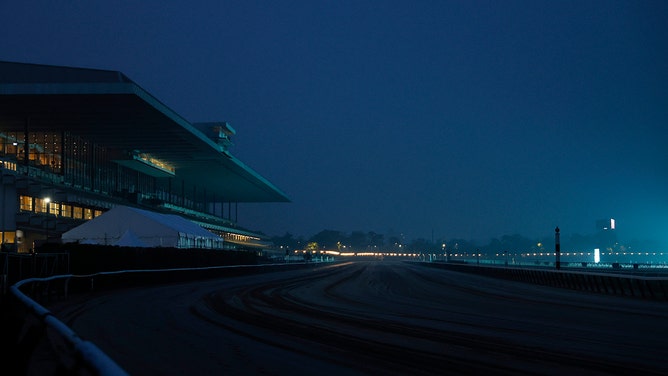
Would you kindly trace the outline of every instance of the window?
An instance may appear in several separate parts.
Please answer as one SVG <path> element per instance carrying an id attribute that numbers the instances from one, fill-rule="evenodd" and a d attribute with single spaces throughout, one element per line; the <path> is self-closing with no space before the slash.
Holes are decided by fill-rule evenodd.
<path id="1" fill-rule="evenodd" d="M 60 209 L 61 203 L 51 202 L 49 206 L 49 214 L 56 215 L 57 217 L 60 213 Z"/>
<path id="2" fill-rule="evenodd" d="M 20 203 L 20 210 L 23 211 L 30 211 L 30 213 L 33 209 L 32 197 L 28 196 L 21 196 L 19 197 Z"/>

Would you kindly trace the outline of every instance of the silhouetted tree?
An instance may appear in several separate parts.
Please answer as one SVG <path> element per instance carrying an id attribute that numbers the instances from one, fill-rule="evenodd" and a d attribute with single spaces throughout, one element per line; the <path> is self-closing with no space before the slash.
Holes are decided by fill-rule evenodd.
<path id="1" fill-rule="evenodd" d="M 428 240 L 423 238 L 419 238 L 414 240 L 408 245 L 407 250 L 411 252 L 428 253 L 432 253 L 437 251 L 435 244 Z"/>
<path id="2" fill-rule="evenodd" d="M 287 249 L 293 250 L 297 250 L 301 248 L 304 243 L 303 238 L 295 239 L 291 233 L 287 232 L 282 236 L 275 236 L 269 239 L 275 246 L 279 247 L 283 247 Z"/>
<path id="3" fill-rule="evenodd" d="M 447 252 L 452 253 L 470 252 L 474 252 L 478 248 L 479 248 L 476 244 L 471 241 L 460 238 L 454 238 L 445 243 L 447 247 Z"/>
<path id="4" fill-rule="evenodd" d="M 383 234 L 379 234 L 373 231 L 369 231 L 367 235 L 368 244 L 370 248 L 377 249 L 381 249 L 384 244 L 384 236 Z"/>
<path id="5" fill-rule="evenodd" d="M 309 240 L 309 242 L 315 242 L 326 249 L 337 249 L 337 243 L 343 240 L 344 241 L 346 240 L 346 236 L 339 231 L 335 230 L 322 230 L 322 231 L 313 236 Z"/>
<path id="6" fill-rule="evenodd" d="M 366 249 L 367 245 L 368 245 L 366 232 L 362 231 L 353 231 L 348 239 L 348 242 L 352 249 L 358 251 Z"/>

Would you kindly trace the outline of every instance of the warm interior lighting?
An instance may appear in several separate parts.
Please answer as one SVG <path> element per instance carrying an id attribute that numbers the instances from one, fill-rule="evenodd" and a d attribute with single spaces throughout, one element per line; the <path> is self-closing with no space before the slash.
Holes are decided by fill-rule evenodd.
<path id="1" fill-rule="evenodd" d="M 143 162 L 153 167 L 172 174 L 175 174 L 175 169 L 168 164 L 145 153 L 138 153 L 133 155 L 133 159 Z"/>

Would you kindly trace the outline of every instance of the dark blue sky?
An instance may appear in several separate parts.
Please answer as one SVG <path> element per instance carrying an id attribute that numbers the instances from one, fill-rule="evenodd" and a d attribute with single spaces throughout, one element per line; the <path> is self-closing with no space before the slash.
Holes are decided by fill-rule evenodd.
<path id="1" fill-rule="evenodd" d="M 484 242 L 495 236 L 518 233 L 531 237 L 550 235 L 558 224 L 564 235 L 594 233 L 596 219 L 615 217 L 620 238 L 651 238 L 668 242 L 668 1 L 196 1 L 84 2 L 54 1 L 4 2 L 0 5 L 0 60 L 120 70 L 190 121 L 229 121 L 237 131 L 233 153 L 284 191 L 293 203 L 240 205 L 239 223 L 275 236 L 287 232 L 308 237 L 323 229 L 372 231 L 415 238 L 464 238 Z"/>

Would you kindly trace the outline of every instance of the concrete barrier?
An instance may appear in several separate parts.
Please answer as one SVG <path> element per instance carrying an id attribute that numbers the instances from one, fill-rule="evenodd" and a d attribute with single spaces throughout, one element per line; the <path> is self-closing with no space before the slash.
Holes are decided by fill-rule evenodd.
<path id="1" fill-rule="evenodd" d="M 459 272 L 473 273 L 486 276 L 555 287 L 592 292 L 596 293 L 628 297 L 651 300 L 668 301 L 668 277 L 650 277 L 631 275 L 562 270 L 539 269 L 524 267 L 511 267 L 441 262 L 415 262 L 424 266 L 441 268 Z"/>

